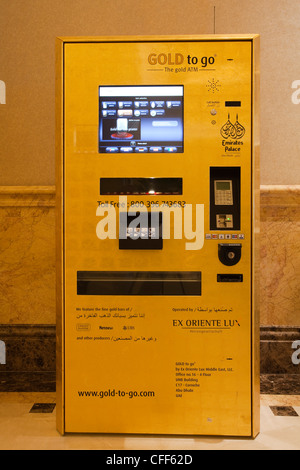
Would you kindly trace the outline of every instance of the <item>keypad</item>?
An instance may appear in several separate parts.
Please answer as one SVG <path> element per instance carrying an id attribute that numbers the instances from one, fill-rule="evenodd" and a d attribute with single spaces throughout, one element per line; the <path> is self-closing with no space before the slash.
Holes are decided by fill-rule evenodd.
<path id="1" fill-rule="evenodd" d="M 218 190 L 220 191 L 216 191 L 215 198 L 215 204 L 218 205 L 231 205 L 233 204 L 232 195 L 232 191 L 228 190 Z"/>

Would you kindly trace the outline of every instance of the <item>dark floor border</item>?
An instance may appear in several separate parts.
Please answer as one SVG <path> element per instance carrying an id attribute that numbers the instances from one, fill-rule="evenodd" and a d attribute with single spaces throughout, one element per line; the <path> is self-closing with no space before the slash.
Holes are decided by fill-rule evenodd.
<path id="1" fill-rule="evenodd" d="M 22 391 L 26 392 L 51 391 L 55 391 L 56 371 L 56 329 L 55 325 L 34 325 L 30 324 L 24 325 L 6 325 L 0 324 L 0 341 L 3 341 L 5 346 L 5 361 L 3 361 L 3 348 L 2 351 L 0 365 L 0 391 Z"/>
<path id="2" fill-rule="evenodd" d="M 55 325 L 9 325 L 0 324 L 0 341 L 5 342 L 6 356 L 5 364 L 0 364 L 0 391 L 41 392 L 54 392 L 56 387 L 56 330 Z M 261 371 L 261 393 L 270 394 L 300 394 L 300 364 L 293 364 L 292 356 L 295 351 L 292 347 L 293 342 L 300 340 L 300 327 L 290 327 L 262 326 L 261 331 L 260 347 L 261 357 L 260 361 Z"/>
<path id="3" fill-rule="evenodd" d="M 275 326 L 262 326 L 260 329 L 260 365 L 262 374 L 285 374 L 300 375 L 300 364 L 295 364 L 293 361 L 293 356 L 296 350 L 292 347 L 296 341 L 300 341 L 300 326 L 295 326 L 281 327 Z"/>
<path id="4" fill-rule="evenodd" d="M 260 379 L 260 390 L 261 394 L 280 395 L 300 395 L 300 375 L 290 374 L 261 374 Z"/>

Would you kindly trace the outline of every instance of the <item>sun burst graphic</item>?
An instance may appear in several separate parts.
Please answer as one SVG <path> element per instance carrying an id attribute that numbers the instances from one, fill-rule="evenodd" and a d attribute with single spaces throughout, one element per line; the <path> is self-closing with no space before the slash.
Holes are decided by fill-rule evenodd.
<path id="1" fill-rule="evenodd" d="M 219 87 L 221 86 L 219 80 L 215 80 L 214 77 L 212 80 L 208 80 L 208 82 L 206 86 L 208 89 L 208 91 L 211 91 L 213 93 L 220 91 Z"/>

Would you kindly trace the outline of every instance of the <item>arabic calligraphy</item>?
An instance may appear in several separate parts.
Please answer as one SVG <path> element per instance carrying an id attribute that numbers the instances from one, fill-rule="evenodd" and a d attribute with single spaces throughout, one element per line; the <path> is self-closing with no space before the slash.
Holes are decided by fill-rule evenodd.
<path id="1" fill-rule="evenodd" d="M 238 115 L 236 115 L 236 121 L 234 125 L 230 120 L 230 114 L 228 114 L 228 118 L 227 122 L 223 125 L 220 131 L 221 134 L 223 138 L 227 139 L 231 138 L 232 139 L 242 139 L 245 134 L 246 130 L 245 129 L 239 121 L 238 119 Z"/>
<path id="2" fill-rule="evenodd" d="M 157 341 L 157 337 L 149 336 L 125 336 L 119 335 L 121 336 L 78 336 L 76 340 L 94 341 L 109 341 L 116 342 L 123 341 L 128 342 L 126 341 L 133 342 L 155 342 Z"/>
<path id="3" fill-rule="evenodd" d="M 77 320 L 78 319 L 83 318 L 87 319 L 90 318 L 125 318 L 129 319 L 134 318 L 145 318 L 145 314 L 143 313 L 126 314 L 114 313 L 113 314 L 109 313 L 100 313 L 94 312 L 92 313 L 81 313 L 76 315 Z"/>
<path id="4" fill-rule="evenodd" d="M 237 116 L 235 125 L 236 133 L 236 137 L 237 139 L 241 139 L 245 134 L 245 128 L 239 123 L 238 118 L 238 114 Z"/>
<path id="5" fill-rule="evenodd" d="M 175 312 L 204 312 L 209 313 L 213 312 L 217 313 L 226 312 L 233 312 L 233 308 L 231 307 L 227 308 L 221 307 L 222 308 L 214 307 L 211 308 L 207 307 L 197 306 L 193 308 L 172 308 L 172 311 Z"/>

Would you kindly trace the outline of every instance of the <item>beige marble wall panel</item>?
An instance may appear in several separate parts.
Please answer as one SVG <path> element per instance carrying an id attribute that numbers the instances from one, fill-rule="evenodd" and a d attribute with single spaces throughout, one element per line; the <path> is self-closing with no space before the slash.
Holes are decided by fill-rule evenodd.
<path id="1" fill-rule="evenodd" d="M 300 170 L 298 162 L 299 142 L 300 76 L 299 72 L 300 50 L 300 2 L 296 0 L 200 0 L 149 0 L 145 1 L 127 0 L 102 1 L 92 0 L 1 0 L 0 26 L 1 37 L 0 60 L 1 66 L 0 79 L 6 86 L 5 104 L 0 104 L 0 168 L 0 185 L 55 184 L 54 160 L 55 122 L 55 36 L 177 35 L 220 34 L 261 34 L 261 181 L 265 184 L 297 184 L 300 179 Z"/>
<path id="2" fill-rule="evenodd" d="M 0 192 L 0 324 L 55 324 L 55 319 L 55 192 L 55 187 L 1 187 Z"/>
<path id="3" fill-rule="evenodd" d="M 300 186 L 261 186 L 261 261 L 260 292 L 260 320 L 262 325 L 279 325 L 296 326 L 300 325 L 300 198 Z"/>

